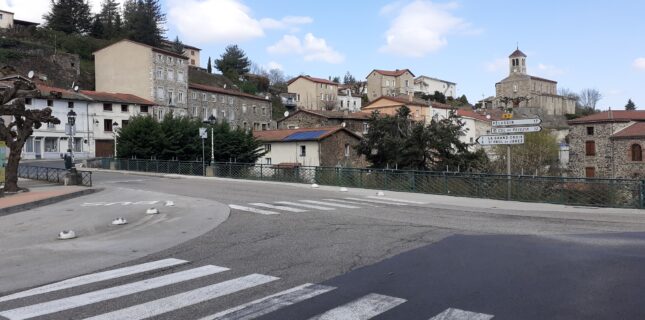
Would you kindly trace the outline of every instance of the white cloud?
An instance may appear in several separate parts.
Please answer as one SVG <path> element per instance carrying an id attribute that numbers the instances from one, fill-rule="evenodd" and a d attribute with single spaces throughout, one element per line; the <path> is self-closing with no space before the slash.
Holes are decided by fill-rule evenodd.
<path id="1" fill-rule="evenodd" d="M 507 70 L 506 69 L 508 65 L 508 59 L 506 58 L 498 58 L 493 61 L 487 62 L 485 65 L 486 71 L 494 73 L 498 73 L 503 70 Z"/>
<path id="2" fill-rule="evenodd" d="M 0 0 L 0 9 L 9 11 L 14 13 L 14 18 L 16 19 L 29 21 L 41 23 L 44 22 L 43 15 L 49 12 L 50 8 L 51 2 L 50 0 Z"/>
<path id="3" fill-rule="evenodd" d="M 403 5 L 403 2 L 401 1 L 395 1 L 397 2 L 390 3 L 385 5 L 380 9 L 379 14 L 382 15 L 388 15 L 399 10 Z"/>
<path id="4" fill-rule="evenodd" d="M 562 75 L 566 72 L 564 70 L 552 65 L 548 65 L 540 63 L 539 63 L 537 68 L 537 72 L 535 72 L 539 75 L 548 76 L 552 77 Z"/>
<path id="5" fill-rule="evenodd" d="M 454 2 L 443 4 L 436 4 L 430 1 L 417 0 L 398 9 L 396 3 L 381 8 L 381 15 L 398 10 L 398 14 L 392 21 L 390 27 L 385 33 L 386 43 L 380 50 L 381 51 L 403 56 L 422 57 L 429 53 L 437 51 L 447 44 L 447 35 L 452 33 L 473 34 L 481 32 L 471 28 L 470 24 L 450 13 L 459 6 Z"/>
<path id="6" fill-rule="evenodd" d="M 284 35 L 282 39 L 267 48 L 267 52 L 274 54 L 297 54 L 303 56 L 304 61 L 320 61 L 334 64 L 344 62 L 344 56 L 328 45 L 325 39 L 316 37 L 311 33 L 307 33 L 302 40 L 293 35 Z"/>
<path id="7" fill-rule="evenodd" d="M 282 29 L 291 28 L 295 26 L 307 24 L 311 24 L 313 22 L 313 18 L 306 16 L 287 16 L 279 20 L 271 18 L 264 18 L 259 21 L 261 26 L 266 29 Z"/>
<path id="8" fill-rule="evenodd" d="M 645 57 L 642 57 L 635 59 L 633 63 L 633 66 L 637 69 L 641 70 L 645 70 Z"/>
<path id="9" fill-rule="evenodd" d="M 275 69 L 279 70 L 283 70 L 283 65 L 274 61 L 270 61 L 267 65 L 267 70 L 271 70 Z"/>

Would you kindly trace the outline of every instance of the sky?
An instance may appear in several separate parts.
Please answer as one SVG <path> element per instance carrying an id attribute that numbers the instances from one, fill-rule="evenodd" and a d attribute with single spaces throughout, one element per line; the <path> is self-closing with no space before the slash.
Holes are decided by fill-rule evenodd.
<path id="1" fill-rule="evenodd" d="M 551 0 L 536 1 L 468 0 L 453 1 L 397 0 L 308 1 L 281 0 L 160 0 L 167 15 L 167 38 L 174 39 L 176 35 L 185 43 L 202 49 L 201 63 L 204 67 L 209 56 L 214 59 L 220 56 L 227 45 L 237 44 L 253 62 L 266 69 L 279 68 L 288 76 L 304 74 L 324 78 L 342 76 L 348 71 L 358 79 L 364 79 L 372 69 L 410 69 L 416 76 L 423 75 L 456 82 L 458 95 L 465 94 L 471 103 L 494 94 L 494 84 L 508 75 L 508 55 L 518 47 L 527 55 L 528 74 L 558 81 L 558 88 L 567 88 L 575 92 L 588 88 L 598 89 L 603 96 L 598 105 L 600 109 L 623 109 L 628 99 L 632 99 L 641 110 L 645 110 L 645 20 L 641 17 L 645 9 L 645 1 Z M 41 22 L 43 14 L 49 10 L 50 0 L 0 0 L 0 9 L 14 11 L 18 19 Z M 99 10 L 101 0 L 89 0 L 95 12 Z"/>

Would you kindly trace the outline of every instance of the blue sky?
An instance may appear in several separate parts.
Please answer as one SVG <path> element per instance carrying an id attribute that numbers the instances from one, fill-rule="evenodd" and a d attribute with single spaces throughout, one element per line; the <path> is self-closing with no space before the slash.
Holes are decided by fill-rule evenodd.
<path id="1" fill-rule="evenodd" d="M 585 88 L 596 88 L 604 95 L 599 104 L 600 108 L 622 109 L 629 97 L 645 111 L 645 22 L 641 17 L 645 9 L 644 1 L 490 1 L 386 1 L 382 0 L 358 1 L 218 0 L 161 0 L 168 15 L 168 39 L 178 35 L 184 42 L 202 48 L 202 66 L 206 65 L 207 56 L 218 57 L 227 44 L 238 44 L 254 62 L 264 67 L 279 67 L 288 75 L 308 74 L 316 77 L 341 76 L 348 71 L 361 80 L 374 68 L 385 69 L 409 68 L 417 75 L 426 75 L 456 82 L 459 95 L 466 94 L 471 102 L 494 94 L 494 84 L 508 74 L 507 58 L 518 42 L 521 50 L 527 53 L 528 73 L 558 81 L 558 85 L 577 92 Z M 21 17 L 20 6 L 46 8 L 49 0 L 0 0 L 0 8 L 10 7 Z M 25 19 L 38 15 L 31 10 L 21 16 Z M 95 5 L 101 0 L 89 0 Z"/>

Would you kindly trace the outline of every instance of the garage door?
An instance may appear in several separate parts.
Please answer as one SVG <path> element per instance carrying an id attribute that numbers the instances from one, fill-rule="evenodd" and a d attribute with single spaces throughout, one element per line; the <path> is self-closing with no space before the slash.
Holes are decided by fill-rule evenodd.
<path id="1" fill-rule="evenodd" d="M 114 153 L 114 141 L 112 140 L 96 140 L 96 157 L 113 157 Z"/>

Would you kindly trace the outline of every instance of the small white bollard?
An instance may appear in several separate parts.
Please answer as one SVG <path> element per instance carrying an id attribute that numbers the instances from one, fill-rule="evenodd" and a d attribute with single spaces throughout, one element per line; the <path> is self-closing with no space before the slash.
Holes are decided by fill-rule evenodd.
<path id="1" fill-rule="evenodd" d="M 379 191 L 375 194 L 378 196 L 384 196 L 385 195 L 384 192 L 380 191 Z"/>
<path id="2" fill-rule="evenodd" d="M 159 210 L 155 208 L 150 208 L 146 210 L 146 214 L 159 214 Z"/>
<path id="3" fill-rule="evenodd" d="M 165 201 L 165 206 L 174 206 L 174 201 L 168 200 L 169 201 Z"/>
<path id="4" fill-rule="evenodd" d="M 319 185 L 314 183 L 314 184 L 311 185 L 311 188 L 319 188 Z"/>
<path id="5" fill-rule="evenodd" d="M 348 189 L 345 187 L 341 187 L 340 190 L 340 192 L 348 192 Z"/>
<path id="6" fill-rule="evenodd" d="M 58 235 L 58 239 L 61 240 L 73 239 L 76 238 L 76 235 L 74 231 L 72 230 L 62 230 Z"/>
<path id="7" fill-rule="evenodd" d="M 126 219 L 122 217 L 118 217 L 120 218 L 117 218 L 112 221 L 112 225 L 123 225 L 128 223 Z"/>

